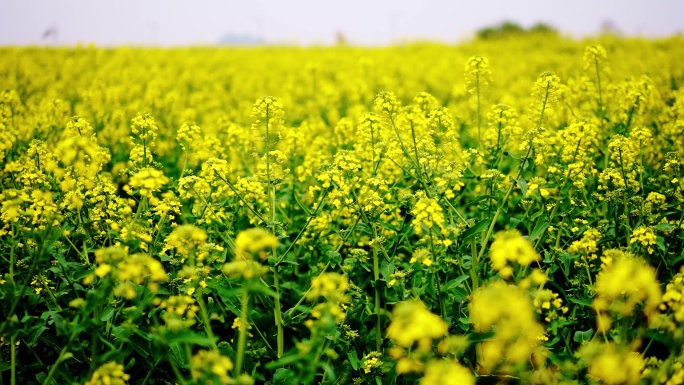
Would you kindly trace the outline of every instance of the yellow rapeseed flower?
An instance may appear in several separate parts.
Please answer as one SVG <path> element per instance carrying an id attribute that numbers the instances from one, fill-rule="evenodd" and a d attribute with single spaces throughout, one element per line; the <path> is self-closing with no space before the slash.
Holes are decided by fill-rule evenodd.
<path id="1" fill-rule="evenodd" d="M 514 262 L 522 266 L 527 266 L 536 261 L 540 261 L 540 256 L 534 249 L 530 241 L 522 236 L 520 232 L 516 230 L 508 230 L 497 233 L 494 237 L 494 240 L 490 248 L 490 258 L 492 262 L 492 267 L 497 271 L 501 277 L 506 278 L 510 277 L 513 272 L 512 268 L 508 262 Z"/>
<path id="2" fill-rule="evenodd" d="M 432 340 L 443 336 L 447 333 L 448 325 L 438 316 L 430 312 L 420 300 L 414 299 L 415 300 L 404 301 L 397 304 L 392 311 L 392 320 L 387 330 L 387 337 L 391 339 L 397 344 L 406 348 L 410 348 L 414 343 L 418 343 L 418 350 L 427 350 L 431 347 Z"/>
<path id="3" fill-rule="evenodd" d="M 475 377 L 471 371 L 458 363 L 458 362 L 446 360 L 433 359 L 426 364 L 423 378 L 420 380 L 419 385 L 475 385 Z"/>
<path id="4" fill-rule="evenodd" d="M 85 382 L 85 385 L 125 385 L 130 378 L 130 375 L 124 372 L 124 365 L 111 361 L 102 365 L 95 370 L 89 380 Z"/>

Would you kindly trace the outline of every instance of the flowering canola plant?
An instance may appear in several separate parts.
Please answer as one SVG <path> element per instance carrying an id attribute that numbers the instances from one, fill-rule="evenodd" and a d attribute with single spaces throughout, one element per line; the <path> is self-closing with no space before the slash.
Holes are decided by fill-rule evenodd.
<path id="1" fill-rule="evenodd" d="M 0 48 L 0 375 L 2 384 L 463 384 L 513 382 L 543 384 L 684 384 L 684 166 L 684 40 L 680 37 L 651 40 L 605 37 L 577 41 L 539 34 L 470 41 L 456 46 L 423 43 L 381 48 L 190 48 L 186 49 Z"/>

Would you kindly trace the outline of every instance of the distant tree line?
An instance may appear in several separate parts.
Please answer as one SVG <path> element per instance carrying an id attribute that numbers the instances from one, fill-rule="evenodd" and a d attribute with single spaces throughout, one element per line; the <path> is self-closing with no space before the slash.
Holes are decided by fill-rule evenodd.
<path id="1" fill-rule="evenodd" d="M 553 35 L 558 35 L 558 31 L 552 26 L 548 24 L 540 22 L 535 24 L 529 28 L 526 29 L 517 23 L 509 21 L 505 21 L 497 25 L 490 26 L 477 30 L 476 35 L 478 39 L 488 40 L 497 38 L 536 34 Z"/>

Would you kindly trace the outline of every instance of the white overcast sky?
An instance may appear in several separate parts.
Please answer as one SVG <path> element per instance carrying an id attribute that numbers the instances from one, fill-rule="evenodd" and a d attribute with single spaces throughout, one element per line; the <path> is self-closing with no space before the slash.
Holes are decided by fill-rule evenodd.
<path id="1" fill-rule="evenodd" d="M 470 0 L 466 1 L 426 0 L 341 0 L 337 1 L 315 0 L 108 0 L 0 0 L 0 45 L 54 44 L 67 45 L 92 42 L 98 45 L 166 45 L 214 44 L 227 34 L 254 36 L 271 43 L 286 43 L 306 45 L 335 43 L 336 32 L 342 33 L 350 43 L 368 45 L 386 44 L 400 40 L 430 40 L 453 42 L 470 37 L 476 29 L 506 20 L 515 21 L 526 27 L 536 22 L 552 24 L 564 34 L 579 37 L 597 33 L 602 23 L 610 21 L 626 35 L 661 36 L 684 32 L 684 0 Z M 57 31 L 56 35 L 44 40 L 43 35 L 50 27 Z"/>

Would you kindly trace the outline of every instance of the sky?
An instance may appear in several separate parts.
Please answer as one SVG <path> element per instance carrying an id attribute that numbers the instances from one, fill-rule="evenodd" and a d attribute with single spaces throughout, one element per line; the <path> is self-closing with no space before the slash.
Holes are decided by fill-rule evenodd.
<path id="1" fill-rule="evenodd" d="M 610 22 L 626 35 L 655 37 L 684 32 L 684 0 L 455 0 L 351 0 L 337 1 L 315 0 L 108 0 L 0 0 L 0 45 L 69 45 L 93 43 L 98 46 L 136 45 L 178 46 L 215 44 L 226 36 L 255 38 L 271 44 L 322 45 L 334 44 L 339 33 L 350 43 L 360 45 L 384 45 L 402 41 L 429 40 L 451 43 L 472 37 L 475 30 L 507 20 L 517 22 L 526 28 L 540 21 L 552 25 L 565 35 L 581 37 L 598 33 L 606 22 Z"/>

